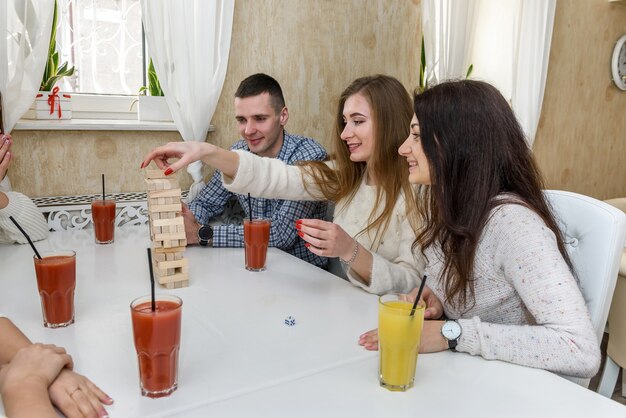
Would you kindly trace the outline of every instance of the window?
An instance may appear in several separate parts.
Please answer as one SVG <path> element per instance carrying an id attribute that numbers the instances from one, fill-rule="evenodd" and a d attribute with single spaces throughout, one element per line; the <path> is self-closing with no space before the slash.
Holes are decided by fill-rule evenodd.
<path id="1" fill-rule="evenodd" d="M 141 9 L 139 0 L 58 0 L 57 45 L 61 62 L 67 61 L 70 66 L 75 66 L 75 72 L 73 76 L 65 78 L 57 84 L 64 91 L 73 92 L 73 118 L 118 119 L 136 119 L 136 112 L 131 106 L 140 87 L 144 85 L 145 75 L 144 46 L 141 22 Z"/>

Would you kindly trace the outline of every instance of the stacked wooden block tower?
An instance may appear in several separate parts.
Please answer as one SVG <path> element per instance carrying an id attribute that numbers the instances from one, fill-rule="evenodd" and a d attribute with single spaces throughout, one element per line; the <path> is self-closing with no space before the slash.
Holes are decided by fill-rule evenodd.
<path id="1" fill-rule="evenodd" d="M 187 258 L 182 257 L 187 245 L 183 218 L 181 214 L 182 209 L 181 202 L 181 190 L 175 178 L 165 176 L 161 170 L 153 170 L 147 169 L 145 179 L 148 187 L 147 198 L 151 239 L 153 243 L 152 250 L 153 268 L 155 277 L 159 283 L 169 289 L 189 286 Z"/>

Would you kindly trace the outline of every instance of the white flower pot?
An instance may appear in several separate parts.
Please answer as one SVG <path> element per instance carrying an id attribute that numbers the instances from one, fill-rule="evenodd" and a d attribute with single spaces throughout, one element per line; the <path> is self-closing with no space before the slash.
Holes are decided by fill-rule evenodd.
<path id="1" fill-rule="evenodd" d="M 138 116 L 139 121 L 154 121 L 173 122 L 172 116 L 164 96 L 148 96 L 139 95 Z"/>

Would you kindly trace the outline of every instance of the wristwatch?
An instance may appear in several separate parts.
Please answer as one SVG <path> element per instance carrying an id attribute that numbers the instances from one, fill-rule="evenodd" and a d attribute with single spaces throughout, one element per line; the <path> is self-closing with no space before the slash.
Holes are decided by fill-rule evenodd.
<path id="1" fill-rule="evenodd" d="M 459 339 L 462 334 L 462 329 L 459 323 L 455 320 L 446 320 L 442 326 L 441 331 L 442 336 L 448 341 L 448 345 L 449 349 L 455 351 Z"/>
<path id="2" fill-rule="evenodd" d="M 201 225 L 198 231 L 199 244 L 203 246 L 212 246 L 213 237 L 214 231 L 213 232 L 213 227 L 209 225 Z"/>

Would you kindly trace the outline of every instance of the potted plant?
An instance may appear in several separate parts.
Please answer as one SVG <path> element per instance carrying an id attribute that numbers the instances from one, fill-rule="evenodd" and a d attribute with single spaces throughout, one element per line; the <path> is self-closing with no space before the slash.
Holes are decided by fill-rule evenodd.
<path id="1" fill-rule="evenodd" d="M 173 121 L 172 117 L 154 67 L 152 59 L 150 59 L 147 74 L 148 82 L 148 86 L 142 86 L 139 91 L 139 96 L 138 119 L 141 121 L 160 121 L 169 122 Z"/>
<path id="2" fill-rule="evenodd" d="M 73 75 L 75 71 L 75 67 L 68 68 L 69 64 L 65 62 L 59 65 L 59 54 L 56 48 L 56 35 L 58 15 L 57 5 L 57 1 L 55 0 L 50 41 L 48 52 L 48 56 L 40 87 L 40 92 L 36 95 L 35 105 L 36 119 L 71 119 L 72 114 L 71 105 L 71 95 L 64 93 L 59 93 L 59 88 L 54 86 L 58 81 L 64 77 Z"/>

